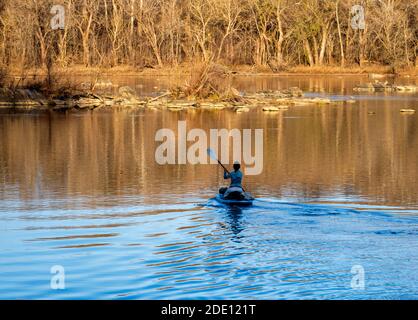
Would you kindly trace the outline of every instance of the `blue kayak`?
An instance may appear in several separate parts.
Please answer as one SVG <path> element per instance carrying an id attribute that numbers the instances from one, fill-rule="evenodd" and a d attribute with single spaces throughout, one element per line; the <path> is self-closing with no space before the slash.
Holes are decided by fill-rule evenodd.
<path id="1" fill-rule="evenodd" d="M 225 199 L 224 199 L 223 195 L 219 194 L 215 197 L 215 200 L 222 204 L 233 206 L 252 206 L 253 204 L 254 199 L 233 200 Z"/>

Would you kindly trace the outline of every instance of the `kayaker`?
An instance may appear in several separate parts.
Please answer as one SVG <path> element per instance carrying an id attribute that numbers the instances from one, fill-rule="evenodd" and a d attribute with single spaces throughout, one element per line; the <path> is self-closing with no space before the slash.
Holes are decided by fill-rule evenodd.
<path id="1" fill-rule="evenodd" d="M 226 180 L 231 179 L 231 183 L 229 188 L 225 191 L 224 196 L 224 198 L 228 199 L 228 197 L 234 193 L 239 193 L 240 195 L 243 191 L 242 183 L 243 177 L 243 175 L 241 171 L 241 167 L 240 163 L 237 161 L 233 164 L 234 171 L 230 173 L 228 173 L 225 169 L 224 174 L 224 179 Z"/>

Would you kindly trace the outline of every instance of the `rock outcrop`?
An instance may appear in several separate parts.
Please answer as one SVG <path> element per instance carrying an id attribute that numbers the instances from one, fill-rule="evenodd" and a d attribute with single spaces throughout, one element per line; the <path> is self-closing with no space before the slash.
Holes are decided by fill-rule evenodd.
<path id="1" fill-rule="evenodd" d="M 360 85 L 354 88 L 353 90 L 357 92 L 408 92 L 412 93 L 417 92 L 418 87 L 413 85 L 398 85 L 390 84 L 388 81 L 384 82 L 374 81 L 376 82 L 372 82 L 365 84 Z"/>

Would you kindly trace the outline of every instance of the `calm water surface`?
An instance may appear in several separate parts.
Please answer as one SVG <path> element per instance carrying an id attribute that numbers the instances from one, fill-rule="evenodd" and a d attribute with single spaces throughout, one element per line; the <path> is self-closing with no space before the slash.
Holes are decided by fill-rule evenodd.
<path id="1" fill-rule="evenodd" d="M 189 111 L 177 113 L 164 111 L 105 111 L 63 114 L 10 114 L 3 112 L 0 116 L 0 299 L 320 299 L 418 299 L 418 115 L 401 115 L 399 109 L 418 107 L 417 94 L 362 94 L 354 105 L 295 107 L 283 113 L 267 115 L 255 110 L 247 114 L 227 112 Z M 264 128 L 264 171 L 260 176 L 248 177 L 244 183 L 257 197 L 254 207 L 243 209 L 222 207 L 211 199 L 223 183 L 221 170 L 215 166 L 158 166 L 154 159 L 156 131 L 162 128 L 176 129 L 178 120 L 186 120 L 189 128 Z M 299 86 L 310 95 L 331 95 L 335 100 L 353 95 L 352 87 L 368 80 L 360 77 L 287 77 L 283 78 L 240 78 L 235 81 L 239 90 L 252 91 Z M 169 86 L 171 80 L 128 78 L 118 81 L 136 88 L 142 94 Z M 64 266 L 66 275 L 66 289 L 58 292 L 50 288 L 50 268 L 56 265 Z M 365 270 L 365 290 L 353 290 L 351 268 L 360 264 Z M 399 80 L 411 84 L 415 80 Z"/>

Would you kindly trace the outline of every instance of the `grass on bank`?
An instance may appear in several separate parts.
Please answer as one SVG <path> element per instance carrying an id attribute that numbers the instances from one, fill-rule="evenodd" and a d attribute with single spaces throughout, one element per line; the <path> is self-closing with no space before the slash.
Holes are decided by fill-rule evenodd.
<path id="1" fill-rule="evenodd" d="M 356 65 L 348 65 L 344 67 L 338 66 L 307 66 L 303 65 L 295 66 L 288 66 L 285 71 L 279 72 L 273 72 L 270 67 L 266 66 L 247 65 L 229 66 L 223 66 L 236 75 L 270 75 L 274 76 L 287 75 L 328 75 L 332 74 L 347 75 L 358 75 L 374 73 L 379 74 L 389 74 L 393 73 L 393 67 L 375 64 L 371 64 L 363 67 Z M 100 74 L 105 77 L 114 75 L 143 76 L 171 76 L 192 75 L 202 63 L 187 63 L 171 66 L 140 68 L 127 65 L 123 65 L 111 68 L 105 68 L 98 66 L 87 67 L 83 65 L 76 65 L 65 67 L 54 67 L 55 73 L 77 76 L 93 76 Z M 396 73 L 402 75 L 418 76 L 418 66 L 396 68 Z M 47 72 L 46 68 L 32 68 L 25 71 L 27 77 L 36 76 L 46 76 Z M 10 75 L 17 76 L 21 75 L 21 68 L 15 67 L 9 67 L 8 71 Z"/>

